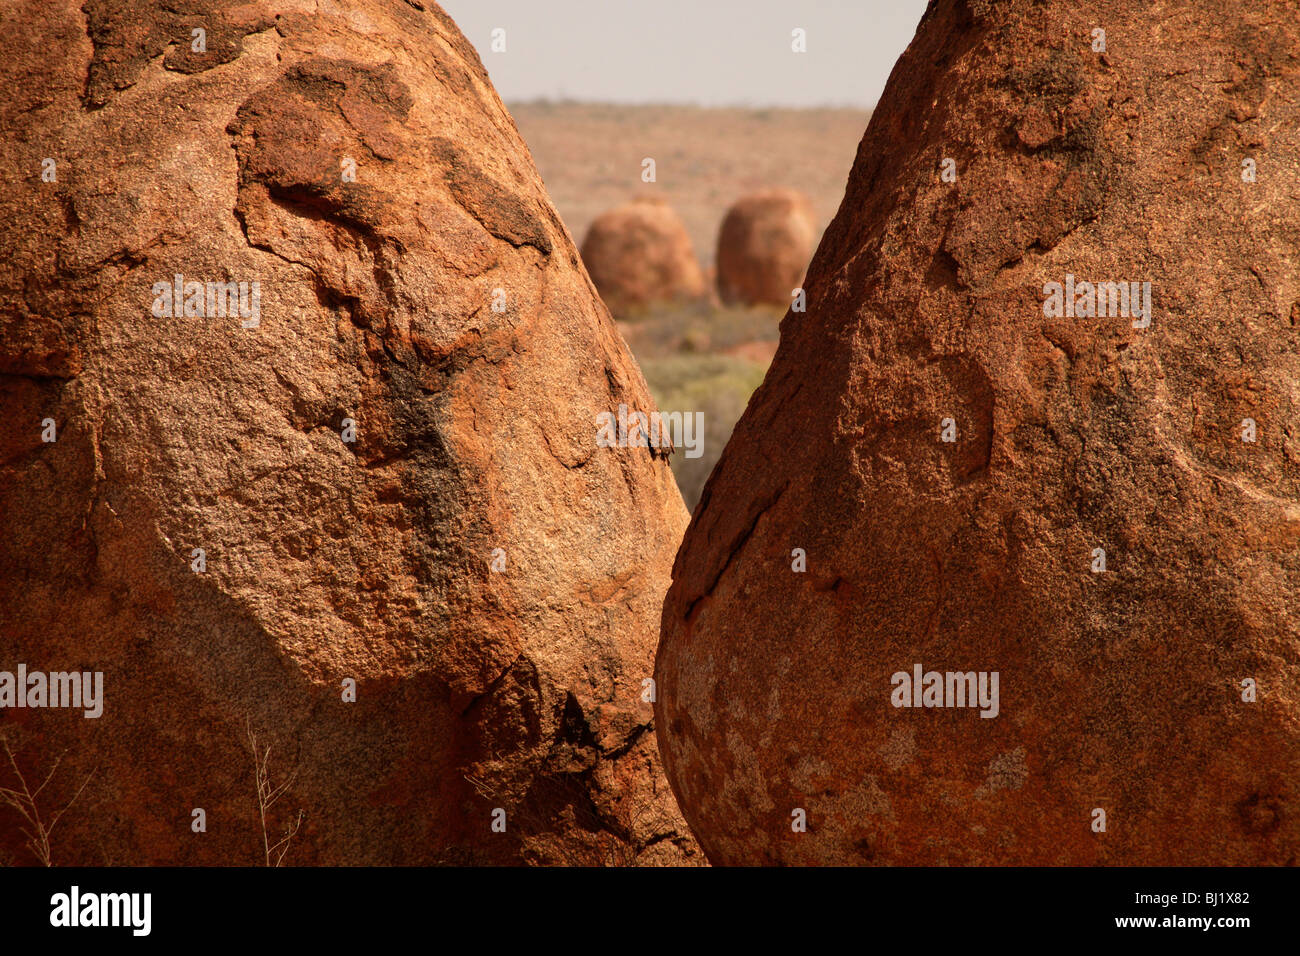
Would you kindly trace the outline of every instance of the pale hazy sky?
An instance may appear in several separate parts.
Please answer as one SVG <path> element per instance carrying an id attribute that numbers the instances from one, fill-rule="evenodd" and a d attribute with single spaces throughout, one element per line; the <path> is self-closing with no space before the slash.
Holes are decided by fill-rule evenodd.
<path id="1" fill-rule="evenodd" d="M 476 48 L 504 100 L 567 99 L 632 103 L 657 102 L 709 105 L 874 107 L 895 61 L 911 40 L 927 0 L 439 0 Z M 792 29 L 806 30 L 807 53 L 791 52 Z M 506 52 L 492 52 L 492 30 L 504 28 Z"/>

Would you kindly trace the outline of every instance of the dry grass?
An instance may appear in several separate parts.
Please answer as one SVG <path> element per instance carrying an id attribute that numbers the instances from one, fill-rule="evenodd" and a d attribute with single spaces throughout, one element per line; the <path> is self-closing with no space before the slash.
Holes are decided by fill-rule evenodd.
<path id="1" fill-rule="evenodd" d="M 780 307 L 721 308 L 705 303 L 652 307 L 633 320 L 620 322 L 619 327 L 640 366 L 660 411 L 704 414 L 704 427 L 698 458 L 686 458 L 685 449 L 677 448 L 669 461 L 687 507 L 693 510 L 714 467 L 752 393 L 762 381 L 779 336 Z"/>
<path id="2" fill-rule="evenodd" d="M 44 779 L 34 790 L 29 786 L 18 764 L 7 735 L 0 733 L 0 744 L 3 748 L 8 763 L 18 783 L 18 789 L 0 787 L 0 800 L 18 812 L 26 824 L 19 829 L 27 839 L 26 846 L 40 864 L 47 867 L 53 866 L 51 838 L 56 825 L 85 789 L 95 773 L 93 769 L 69 800 L 59 809 L 42 813 L 38 799 L 52 781 L 62 760 L 63 754 L 56 758 Z"/>
<path id="3" fill-rule="evenodd" d="M 271 745 L 261 746 L 249 722 L 247 729 L 248 741 L 254 760 L 256 796 L 264 848 L 265 866 L 279 868 L 290 848 L 291 842 L 298 832 L 305 815 L 303 810 L 299 809 L 295 818 L 284 827 L 278 840 L 272 844 L 270 837 L 270 825 L 268 821 L 272 808 L 291 788 L 296 778 L 296 769 L 279 785 L 273 785 L 270 769 Z"/>

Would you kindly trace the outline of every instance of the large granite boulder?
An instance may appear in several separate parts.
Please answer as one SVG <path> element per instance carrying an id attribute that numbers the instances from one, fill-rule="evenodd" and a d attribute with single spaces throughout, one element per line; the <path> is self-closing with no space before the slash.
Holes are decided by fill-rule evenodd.
<path id="1" fill-rule="evenodd" d="M 714 863 L 1295 865 L 1300 851 L 1300 223 L 1300 24 L 1293 4 L 934 0 L 893 74 L 859 149 L 843 203 L 809 268 L 807 312 L 787 315 L 776 358 L 712 475 L 675 564 L 659 648 L 657 726 L 666 768 L 689 824 Z"/>
<path id="2" fill-rule="evenodd" d="M 294 1 L 145 3 L 16 0 L 4 15 L 4 261 L 0 275 L 0 671 L 102 673 L 102 715 L 49 707 L 0 708 L 0 730 L 17 763 L 0 759 L 0 788 L 38 783 L 64 755 L 35 809 L 46 820 L 72 800 L 50 843 L 56 864 L 247 864 L 344 864 L 685 862 L 697 856 L 658 766 L 647 687 L 671 555 L 687 516 L 661 449 L 598 447 L 597 416 L 622 404 L 648 410 L 652 401 L 474 50 L 435 4 L 368 0 L 309 11 Z M 30 863 L 19 811 L 0 806 L 0 853 Z"/>

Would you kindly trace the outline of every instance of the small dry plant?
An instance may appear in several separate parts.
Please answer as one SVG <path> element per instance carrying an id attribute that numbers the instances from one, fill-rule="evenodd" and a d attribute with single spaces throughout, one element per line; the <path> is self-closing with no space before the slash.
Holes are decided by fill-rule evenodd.
<path id="1" fill-rule="evenodd" d="M 18 764 L 6 734 L 0 733 L 0 742 L 10 767 L 17 780 L 19 789 L 0 787 L 0 800 L 14 809 L 23 819 L 26 825 L 20 828 L 27 840 L 26 846 L 41 865 L 48 867 L 53 866 L 50 838 L 56 825 L 85 789 L 96 771 L 92 769 L 75 793 L 61 809 L 48 811 L 48 816 L 43 816 L 37 799 L 55 776 L 64 754 L 57 757 L 44 780 L 34 790 L 29 786 Z"/>
<path id="2" fill-rule="evenodd" d="M 296 769 L 280 785 L 274 785 L 271 780 L 270 767 L 271 745 L 260 745 L 249 721 L 247 728 L 248 742 L 253 755 L 258 810 L 264 844 L 265 865 L 269 867 L 279 867 L 290 848 L 291 841 L 298 832 L 305 815 L 303 810 L 299 809 L 296 817 L 291 824 L 286 825 L 279 839 L 272 844 L 268 827 L 268 816 L 273 806 L 292 786 L 296 778 Z"/>

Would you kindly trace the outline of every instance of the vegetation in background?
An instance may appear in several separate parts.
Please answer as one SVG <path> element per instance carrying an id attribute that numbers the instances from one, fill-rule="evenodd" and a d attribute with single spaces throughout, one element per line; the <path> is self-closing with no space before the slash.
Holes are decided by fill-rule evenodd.
<path id="1" fill-rule="evenodd" d="M 769 308 L 718 308 L 706 303 L 656 307 L 632 320 L 619 325 L 639 363 L 659 410 L 670 412 L 703 412 L 704 424 L 700 458 L 687 458 L 679 448 L 671 458 L 671 466 L 687 507 L 693 510 L 713 469 L 749 399 L 763 379 L 777 340 L 781 311 Z"/>

